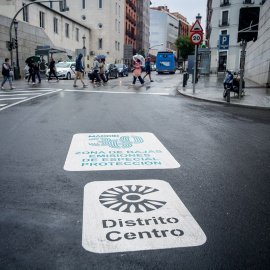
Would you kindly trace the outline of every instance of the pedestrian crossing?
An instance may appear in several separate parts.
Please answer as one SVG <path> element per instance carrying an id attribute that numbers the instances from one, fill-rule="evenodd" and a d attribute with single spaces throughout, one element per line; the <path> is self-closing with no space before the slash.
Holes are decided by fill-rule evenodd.
<path id="1" fill-rule="evenodd" d="M 5 109 L 16 105 L 29 100 L 55 92 L 61 91 L 62 89 L 41 88 L 31 88 L 31 90 L 26 89 L 18 88 L 12 90 L 6 89 L 8 90 L 0 90 L 0 111 L 1 111 Z"/>

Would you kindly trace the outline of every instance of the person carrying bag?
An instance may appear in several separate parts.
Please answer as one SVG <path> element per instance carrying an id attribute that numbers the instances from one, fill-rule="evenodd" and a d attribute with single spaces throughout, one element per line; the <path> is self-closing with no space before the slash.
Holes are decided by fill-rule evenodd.
<path id="1" fill-rule="evenodd" d="M 5 63 L 2 64 L 2 70 L 3 80 L 1 86 L 1 90 L 4 90 L 4 85 L 7 80 L 9 80 L 10 88 L 11 90 L 15 88 L 14 86 L 13 88 L 12 81 L 13 71 L 10 65 L 9 64 L 9 58 L 5 58 Z"/>

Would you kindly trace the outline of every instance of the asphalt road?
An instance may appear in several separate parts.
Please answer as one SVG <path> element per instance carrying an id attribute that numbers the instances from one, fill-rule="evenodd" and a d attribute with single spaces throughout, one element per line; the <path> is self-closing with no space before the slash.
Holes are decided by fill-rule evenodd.
<path id="1" fill-rule="evenodd" d="M 196 101 L 178 95 L 177 88 L 181 81 L 181 75 L 153 75 L 155 82 L 143 86 L 131 86 L 131 77 L 111 80 L 106 86 L 98 87 L 89 84 L 87 88 L 72 88 L 72 81 L 61 81 L 57 84 L 43 82 L 41 86 L 28 86 L 23 82 L 17 83 L 17 91 L 30 91 L 36 95 L 26 96 L 20 102 L 2 97 L 0 112 L 0 256 L 0 269 L 185 269 L 270 269 L 270 214 L 270 182 L 270 115 L 268 111 L 232 107 Z M 140 251 L 100 253 L 95 253 L 85 250 L 82 246 L 82 231 L 84 188 L 87 183 L 121 180 L 141 180 L 143 179 L 159 179 L 168 182 L 174 191 L 199 225 L 207 239 L 203 245 L 186 247 L 144 250 L 143 243 Z M 157 169 L 90 171 L 67 171 L 63 169 L 73 135 L 81 133 L 120 133 L 124 132 L 148 132 L 154 134 L 182 167 L 171 169 Z M 14 95 L 14 91 L 1 92 L 0 95 Z M 169 237 L 163 239 L 170 246 Z M 47 92 L 40 92 L 41 88 Z"/>

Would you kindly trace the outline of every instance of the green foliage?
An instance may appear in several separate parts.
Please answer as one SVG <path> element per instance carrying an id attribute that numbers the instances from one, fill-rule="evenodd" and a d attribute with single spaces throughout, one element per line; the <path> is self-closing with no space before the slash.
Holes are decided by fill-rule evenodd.
<path id="1" fill-rule="evenodd" d="M 189 36 L 185 36 L 183 37 L 178 37 L 175 42 L 176 47 L 180 50 L 180 57 L 181 55 L 183 59 L 185 62 L 188 58 L 188 55 L 194 55 L 195 47 L 191 42 Z"/>
<path id="2" fill-rule="evenodd" d="M 143 49 L 139 51 L 138 54 L 142 55 L 145 59 L 145 51 Z"/>

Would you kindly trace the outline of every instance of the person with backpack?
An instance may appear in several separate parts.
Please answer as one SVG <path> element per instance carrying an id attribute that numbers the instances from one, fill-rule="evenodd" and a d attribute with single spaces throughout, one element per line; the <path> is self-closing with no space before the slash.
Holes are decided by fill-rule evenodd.
<path id="1" fill-rule="evenodd" d="M 83 76 L 84 68 L 82 64 L 82 59 L 83 55 L 80 53 L 76 60 L 76 65 L 75 67 L 76 75 L 75 75 L 73 87 L 78 87 L 78 85 L 76 83 L 78 78 L 80 78 L 81 81 L 83 85 L 84 88 L 85 86 L 86 88 L 87 84 L 86 85 L 83 79 Z"/>
<path id="2" fill-rule="evenodd" d="M 9 80 L 10 88 L 11 90 L 15 88 L 14 86 L 13 88 L 12 81 L 13 72 L 11 66 L 9 64 L 9 58 L 5 58 L 5 63 L 2 64 L 2 70 L 3 80 L 1 84 L 1 90 L 4 90 L 4 85 L 7 80 Z"/>
<path id="3" fill-rule="evenodd" d="M 34 72 L 34 74 L 33 79 L 35 84 L 36 76 L 37 74 L 39 81 L 39 83 L 41 83 L 40 68 L 40 67 L 39 63 L 34 63 L 34 68 L 33 66 Z"/>

